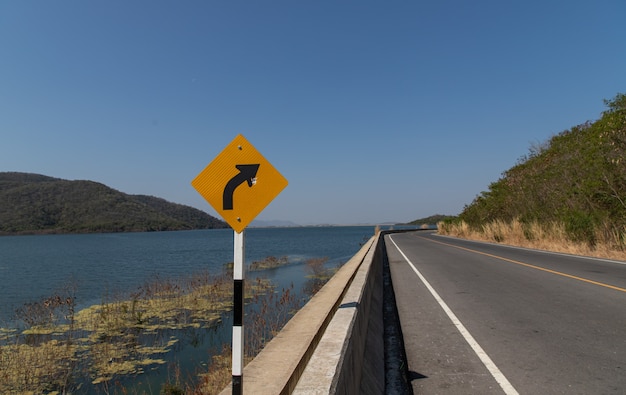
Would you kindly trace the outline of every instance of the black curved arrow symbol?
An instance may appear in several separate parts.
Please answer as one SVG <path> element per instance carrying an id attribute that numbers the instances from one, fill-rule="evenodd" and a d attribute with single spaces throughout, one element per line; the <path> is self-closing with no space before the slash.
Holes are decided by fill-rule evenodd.
<path id="1" fill-rule="evenodd" d="M 249 187 L 252 187 L 254 184 L 257 172 L 260 164 L 248 164 L 246 165 L 236 165 L 236 167 L 240 172 L 231 179 L 229 181 L 226 185 L 224 189 L 223 196 L 223 210 L 233 210 L 233 195 L 236 188 L 243 183 L 247 181 Z"/>

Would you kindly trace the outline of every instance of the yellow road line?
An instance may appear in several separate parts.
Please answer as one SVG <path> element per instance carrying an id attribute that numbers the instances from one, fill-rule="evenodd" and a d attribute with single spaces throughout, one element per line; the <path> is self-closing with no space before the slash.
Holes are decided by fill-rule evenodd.
<path id="1" fill-rule="evenodd" d="M 495 255 L 451 244 L 421 236 L 416 236 L 424 239 L 436 243 L 479 254 L 501 260 L 520 265 L 538 270 L 573 279 L 596 285 L 608 288 L 626 293 L 626 289 L 600 282 L 595 281 L 588 279 L 553 270 L 534 265 Z"/>

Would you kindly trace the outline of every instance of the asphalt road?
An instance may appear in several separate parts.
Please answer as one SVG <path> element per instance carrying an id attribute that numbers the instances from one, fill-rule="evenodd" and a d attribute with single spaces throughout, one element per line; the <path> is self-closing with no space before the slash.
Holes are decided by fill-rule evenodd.
<path id="1" fill-rule="evenodd" d="M 413 391 L 419 394 L 626 394 L 626 263 L 577 257 L 461 240 L 437 235 L 432 232 L 412 232 L 387 235 L 385 239 L 395 296 L 402 329 Z"/>

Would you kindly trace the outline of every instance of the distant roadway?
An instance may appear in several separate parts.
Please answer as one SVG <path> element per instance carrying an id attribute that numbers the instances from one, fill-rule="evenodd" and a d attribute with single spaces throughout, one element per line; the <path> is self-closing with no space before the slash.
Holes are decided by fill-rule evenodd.
<path id="1" fill-rule="evenodd" d="M 406 350 L 411 383 L 415 394 L 626 394 L 626 263 L 585 258 L 462 240 L 437 235 L 433 232 L 412 232 L 386 235 L 385 240 Z"/>

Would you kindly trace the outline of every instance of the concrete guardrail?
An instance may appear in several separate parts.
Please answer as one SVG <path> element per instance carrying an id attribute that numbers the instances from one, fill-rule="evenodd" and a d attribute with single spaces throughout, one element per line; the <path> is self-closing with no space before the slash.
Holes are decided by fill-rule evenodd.
<path id="1" fill-rule="evenodd" d="M 288 394 L 306 395 L 321 394 L 357 394 L 410 393 L 410 388 L 403 341 L 389 269 L 384 236 L 390 233 L 413 231 L 417 229 L 383 231 L 372 237 L 326 284 L 283 328 L 243 370 L 243 393 L 265 395 Z M 222 391 L 221 395 L 231 394 L 232 384 Z"/>
<path id="2" fill-rule="evenodd" d="M 375 310 L 382 310 L 382 265 L 373 265 L 379 239 L 378 235 L 373 237 L 346 263 L 338 271 L 310 301 L 298 311 L 284 327 L 243 370 L 243 393 L 264 395 L 289 394 L 358 393 L 363 382 L 369 388 L 376 389 L 373 393 L 382 393 L 384 387 L 383 348 L 382 313 Z M 224 395 L 231 394 L 232 389 L 230 385 L 220 393 Z M 376 331 L 376 336 L 368 336 L 368 331 Z"/>

